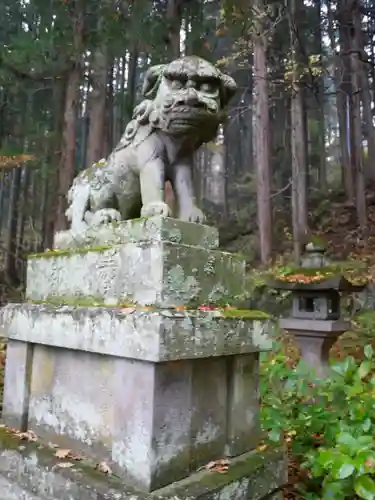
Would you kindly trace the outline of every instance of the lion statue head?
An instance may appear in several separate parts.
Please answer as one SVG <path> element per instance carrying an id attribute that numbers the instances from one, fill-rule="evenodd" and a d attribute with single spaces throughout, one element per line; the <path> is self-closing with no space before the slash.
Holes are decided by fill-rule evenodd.
<path id="1" fill-rule="evenodd" d="M 209 141 L 215 136 L 218 126 L 225 118 L 224 110 L 237 88 L 235 81 L 229 76 L 223 73 L 209 62 L 196 56 L 184 56 L 169 63 L 150 67 L 145 75 L 142 92 L 147 102 L 151 104 L 148 109 L 149 120 L 156 127 L 174 136 L 197 134 L 197 128 L 203 142 Z"/>

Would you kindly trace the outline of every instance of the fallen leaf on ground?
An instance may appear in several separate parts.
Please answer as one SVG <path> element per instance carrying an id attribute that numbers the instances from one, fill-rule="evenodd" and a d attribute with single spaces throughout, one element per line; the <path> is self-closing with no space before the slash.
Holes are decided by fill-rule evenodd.
<path id="1" fill-rule="evenodd" d="M 100 462 L 96 467 L 96 469 L 105 474 L 112 474 L 112 470 L 111 469 L 106 462 L 102 461 L 104 462 Z"/>
<path id="2" fill-rule="evenodd" d="M 197 470 L 201 470 L 204 469 L 206 470 L 214 472 L 224 473 L 228 471 L 229 465 L 229 461 L 226 459 L 220 459 L 218 460 L 209 462 L 209 463 L 202 467 Z"/>
<path id="3" fill-rule="evenodd" d="M 74 464 L 70 462 L 63 462 L 56 464 L 57 467 L 64 468 L 70 468 L 74 466 Z"/>
<path id="4" fill-rule="evenodd" d="M 70 449 L 59 449 L 55 452 L 55 456 L 58 458 L 67 458 L 71 451 Z"/>
<path id="5" fill-rule="evenodd" d="M 74 460 L 78 460 L 76 461 L 82 460 L 83 457 L 80 456 L 74 453 L 72 450 L 68 449 L 58 449 L 55 453 L 55 455 L 56 457 L 61 459 L 68 458 Z"/>
<path id="6" fill-rule="evenodd" d="M 134 313 L 136 309 L 133 307 L 128 307 L 127 308 L 123 308 L 122 307 L 121 312 L 125 314 L 130 314 Z"/>
<path id="7" fill-rule="evenodd" d="M 25 432 L 16 432 L 17 437 L 18 437 L 22 440 L 33 441 L 37 441 L 37 437 L 35 433 L 33 431 L 29 430 Z"/>

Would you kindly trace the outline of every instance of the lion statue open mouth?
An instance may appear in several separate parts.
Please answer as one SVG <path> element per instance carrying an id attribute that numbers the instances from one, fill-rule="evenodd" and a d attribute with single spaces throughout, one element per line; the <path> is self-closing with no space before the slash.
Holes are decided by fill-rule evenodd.
<path id="1" fill-rule="evenodd" d="M 164 199 L 164 183 L 170 180 L 178 207 L 178 218 L 187 221 L 200 223 L 204 221 L 204 215 L 197 205 L 193 187 L 193 155 L 202 144 L 215 138 L 219 124 L 225 120 L 224 109 L 236 90 L 236 83 L 232 78 L 224 74 L 209 62 L 193 55 L 176 59 L 168 64 L 151 67 L 146 73 L 142 91 L 145 98 L 134 110 L 132 119 L 128 124 L 119 143 L 106 161 L 102 161 L 83 171 L 76 177 L 67 195 L 68 207 L 66 214 L 71 226 L 70 231 L 72 236 L 80 234 L 90 226 L 132 218 L 169 215 L 169 208 Z"/>

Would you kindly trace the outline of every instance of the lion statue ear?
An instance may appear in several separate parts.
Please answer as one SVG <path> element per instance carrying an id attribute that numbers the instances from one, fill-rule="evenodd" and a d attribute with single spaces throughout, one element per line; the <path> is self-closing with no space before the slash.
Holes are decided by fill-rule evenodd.
<path id="1" fill-rule="evenodd" d="M 158 88 L 160 83 L 160 80 L 166 65 L 165 64 L 161 64 L 150 67 L 147 71 L 145 75 L 142 89 L 142 93 L 144 97 L 152 99 Z"/>
<path id="2" fill-rule="evenodd" d="M 231 99 L 235 94 L 237 90 L 237 85 L 234 79 L 228 75 L 223 73 L 220 76 L 221 85 L 220 92 L 221 107 L 224 108 L 226 107 Z"/>

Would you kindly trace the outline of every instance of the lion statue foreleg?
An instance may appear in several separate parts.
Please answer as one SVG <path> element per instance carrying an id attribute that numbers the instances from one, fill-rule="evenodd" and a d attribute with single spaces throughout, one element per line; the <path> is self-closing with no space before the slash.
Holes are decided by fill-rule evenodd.
<path id="1" fill-rule="evenodd" d="M 191 222 L 202 223 L 205 221 L 205 217 L 202 211 L 198 208 L 194 192 L 193 178 L 192 174 L 193 170 L 193 158 L 188 157 L 180 160 L 173 166 L 172 173 L 172 184 L 178 206 L 178 218 L 185 221 Z"/>

